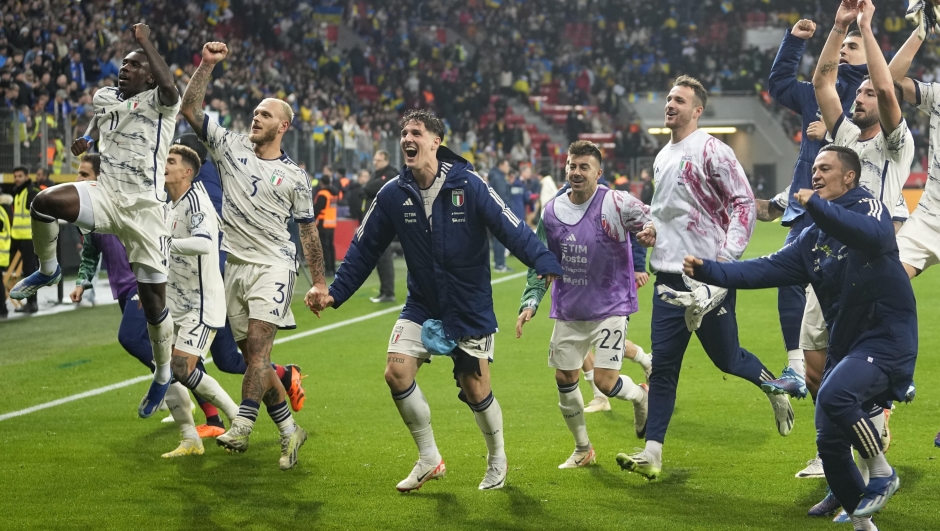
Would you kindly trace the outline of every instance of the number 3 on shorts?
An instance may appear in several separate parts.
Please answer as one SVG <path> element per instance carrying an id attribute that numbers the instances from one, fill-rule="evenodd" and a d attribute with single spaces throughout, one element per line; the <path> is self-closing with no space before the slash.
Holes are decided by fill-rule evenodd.
<path id="1" fill-rule="evenodd" d="M 283 303 L 285 300 L 286 295 L 283 291 L 287 284 L 277 282 L 274 284 L 278 287 L 276 289 L 278 293 L 273 299 L 274 302 L 278 304 Z"/>

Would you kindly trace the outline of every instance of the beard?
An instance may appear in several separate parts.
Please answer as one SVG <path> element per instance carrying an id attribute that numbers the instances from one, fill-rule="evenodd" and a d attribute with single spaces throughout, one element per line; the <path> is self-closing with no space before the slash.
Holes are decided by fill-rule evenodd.
<path id="1" fill-rule="evenodd" d="M 672 125 L 667 124 L 669 123 L 664 123 L 665 127 L 666 127 L 672 130 L 681 129 L 687 125 L 691 120 L 691 113 L 686 114 L 680 113 L 674 117 L 674 121 Z"/>
<path id="2" fill-rule="evenodd" d="M 853 121 L 857 127 L 863 130 L 871 127 L 878 123 L 879 119 L 879 115 L 875 112 L 871 112 L 869 111 L 857 117 L 853 117 Z"/>
<path id="3" fill-rule="evenodd" d="M 264 130 L 259 133 L 250 133 L 248 137 L 251 142 L 255 144 L 264 144 L 268 143 L 272 141 L 276 138 L 277 132 L 277 128 L 270 128 L 272 129 Z"/>

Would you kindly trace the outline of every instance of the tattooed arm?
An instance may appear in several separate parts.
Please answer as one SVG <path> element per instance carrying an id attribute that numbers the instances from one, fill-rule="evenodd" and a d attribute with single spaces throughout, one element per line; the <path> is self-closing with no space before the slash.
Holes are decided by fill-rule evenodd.
<path id="1" fill-rule="evenodd" d="M 828 130 L 833 133 L 837 121 L 844 114 L 836 87 L 841 45 L 847 34 L 847 28 L 855 19 L 858 13 L 857 7 L 850 7 L 845 3 L 841 3 L 835 16 L 835 23 L 820 54 L 815 72 L 813 76 L 813 84 L 823 120 Z"/>
<path id="2" fill-rule="evenodd" d="M 774 221 L 782 216 L 783 212 L 776 203 L 770 200 L 756 199 L 756 206 L 757 220 L 763 222 L 770 222 Z"/>
<path id="3" fill-rule="evenodd" d="M 184 94 L 180 111 L 196 133 L 201 138 L 205 138 L 204 124 L 205 114 L 202 108 L 206 90 L 212 71 L 217 63 L 224 60 L 228 52 L 227 46 L 223 43 L 217 42 L 210 42 L 205 44 L 202 53 L 202 61 L 192 76 Z"/>
<path id="4" fill-rule="evenodd" d="M 316 221 L 305 223 L 298 223 L 300 240 L 311 277 L 313 285 L 305 297 L 305 303 L 318 316 L 321 309 L 327 306 L 325 299 L 329 295 L 325 283 L 324 260 L 322 247 L 317 230 Z"/>

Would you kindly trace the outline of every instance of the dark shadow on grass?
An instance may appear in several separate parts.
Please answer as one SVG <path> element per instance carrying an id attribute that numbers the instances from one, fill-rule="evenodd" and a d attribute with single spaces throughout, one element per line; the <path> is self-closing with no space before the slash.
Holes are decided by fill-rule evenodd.
<path id="1" fill-rule="evenodd" d="M 436 510 L 438 516 L 442 521 L 449 522 L 462 521 L 466 519 L 467 510 L 459 503 L 457 496 L 453 493 L 430 493 L 421 495 L 420 491 L 413 494 L 435 501 L 437 505 Z"/>

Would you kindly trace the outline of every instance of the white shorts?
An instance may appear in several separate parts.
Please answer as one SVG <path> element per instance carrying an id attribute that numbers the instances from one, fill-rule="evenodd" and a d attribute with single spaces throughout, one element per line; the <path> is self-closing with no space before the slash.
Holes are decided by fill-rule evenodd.
<path id="1" fill-rule="evenodd" d="M 140 201 L 128 208 L 121 207 L 109 196 L 109 192 L 94 181 L 70 183 L 80 189 L 79 195 L 87 194 L 91 199 L 95 223 L 94 232 L 116 235 L 126 249 L 129 261 L 133 269 L 136 273 L 137 265 L 142 265 L 165 277 L 168 273 L 168 260 L 170 235 L 167 225 L 167 205 L 160 203 Z"/>
<path id="2" fill-rule="evenodd" d="M 829 336 L 819 302 L 811 285 L 806 288 L 806 305 L 804 311 L 800 334 L 799 347 L 804 350 L 825 350 L 828 348 Z"/>
<path id="3" fill-rule="evenodd" d="M 600 321 L 566 321 L 556 320 L 553 331 L 549 351 L 548 366 L 567 371 L 580 369 L 592 346 L 595 350 L 595 368 L 620 370 L 622 366 L 627 328 L 627 316 L 613 316 Z"/>
<path id="4" fill-rule="evenodd" d="M 432 356 L 425 347 L 421 339 L 422 326 L 410 320 L 399 319 L 393 328 L 388 345 L 388 353 L 399 353 L 423 360 L 428 360 Z M 458 339 L 458 347 L 472 357 L 492 361 L 494 350 L 494 334 L 483 336 L 466 336 Z"/>
<path id="5" fill-rule="evenodd" d="M 227 312 L 235 340 L 240 341 L 247 338 L 249 318 L 270 323 L 281 329 L 292 329 L 296 328 L 290 305 L 297 272 L 288 269 L 269 265 L 262 265 L 243 262 L 228 254 L 224 283 Z"/>
<path id="6" fill-rule="evenodd" d="M 915 268 L 920 272 L 940 262 L 940 216 L 926 213 L 918 209 L 904 224 L 897 235 L 897 244 L 899 249 L 900 261 Z"/>
<path id="7" fill-rule="evenodd" d="M 174 321 L 174 333 L 175 339 L 174 348 L 191 355 L 205 359 L 206 355 L 209 351 L 216 334 L 217 330 L 209 327 L 201 323 L 196 319 L 183 319 L 179 321 Z"/>

